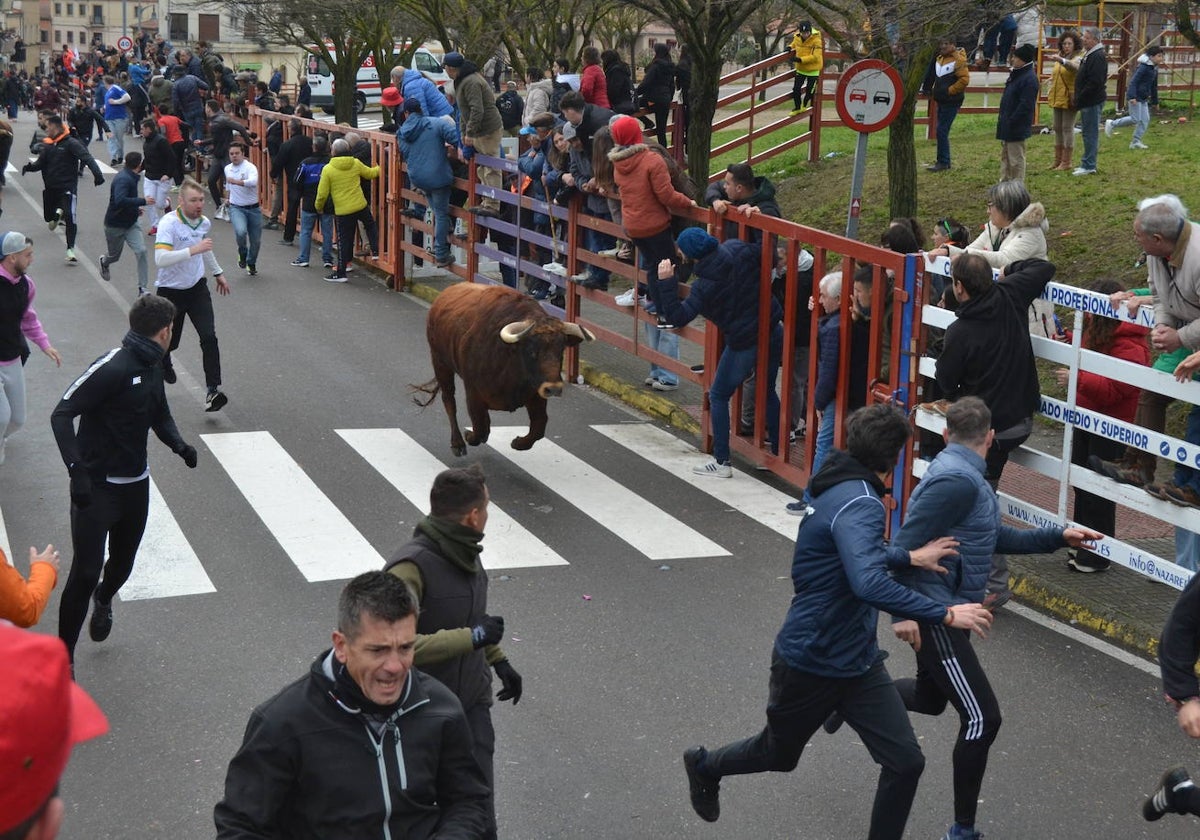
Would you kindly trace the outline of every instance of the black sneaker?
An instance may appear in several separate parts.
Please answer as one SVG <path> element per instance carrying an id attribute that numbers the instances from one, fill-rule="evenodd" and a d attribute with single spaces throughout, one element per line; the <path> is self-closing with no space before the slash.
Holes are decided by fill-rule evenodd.
<path id="1" fill-rule="evenodd" d="M 239 256 L 238 263 L 239 268 L 245 269 L 247 265 L 246 260 L 244 256 Z"/>
<path id="2" fill-rule="evenodd" d="M 1155 792 L 1143 803 L 1143 816 L 1146 821 L 1156 821 L 1167 813 L 1187 813 L 1179 800 L 1180 792 L 1195 787 L 1187 770 L 1181 766 L 1165 771 Z"/>
<path id="3" fill-rule="evenodd" d="M 169 384 L 175 384 L 177 381 L 177 375 L 172 363 L 163 362 L 163 375 L 164 383 Z"/>
<path id="4" fill-rule="evenodd" d="M 687 777 L 691 804 L 696 813 L 706 822 L 716 822 L 720 814 L 719 791 L 719 780 L 714 780 L 702 775 L 697 766 L 707 753 L 703 747 L 693 747 L 684 751 L 683 760 Z"/>
<path id="5" fill-rule="evenodd" d="M 111 275 L 106 254 L 99 257 L 98 263 L 100 268 L 100 275 L 104 281 L 111 281 Z"/>
<path id="6" fill-rule="evenodd" d="M 228 402 L 227 396 L 219 390 L 214 390 L 207 392 L 205 412 L 213 412 L 220 411 Z"/>
<path id="7" fill-rule="evenodd" d="M 248 263 L 246 266 L 246 271 L 249 276 L 256 276 L 257 272 L 256 265 L 252 263 Z"/>
<path id="8" fill-rule="evenodd" d="M 111 602 L 107 604 L 102 603 L 94 594 L 93 599 L 94 606 L 89 625 L 89 634 L 91 639 L 96 642 L 104 642 L 111 633 L 113 622 L 113 614 Z"/>

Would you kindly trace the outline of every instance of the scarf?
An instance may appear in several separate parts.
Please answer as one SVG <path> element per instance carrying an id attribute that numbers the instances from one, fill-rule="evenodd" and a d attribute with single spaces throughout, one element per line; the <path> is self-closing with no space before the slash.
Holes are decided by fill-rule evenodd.
<path id="1" fill-rule="evenodd" d="M 466 526 L 445 518 L 428 515 L 416 525 L 416 531 L 424 534 L 438 545 L 440 555 L 467 573 L 478 573 L 481 568 L 479 557 L 482 550 L 480 544 L 483 534 Z"/>
<path id="2" fill-rule="evenodd" d="M 133 354 L 138 359 L 148 365 L 152 366 L 160 361 L 165 355 L 165 350 L 153 339 L 130 330 L 126 334 L 122 341 L 122 346 Z"/>

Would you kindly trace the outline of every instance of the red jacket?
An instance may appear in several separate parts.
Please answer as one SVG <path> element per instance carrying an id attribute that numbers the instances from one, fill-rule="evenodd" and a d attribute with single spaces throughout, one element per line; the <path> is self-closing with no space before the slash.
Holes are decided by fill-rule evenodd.
<path id="1" fill-rule="evenodd" d="M 1080 372 L 1078 382 L 1077 403 L 1082 408 L 1101 412 L 1126 422 L 1133 422 L 1141 388 L 1092 373 Z M 1107 352 L 1110 356 L 1142 365 L 1149 365 L 1151 360 L 1147 339 L 1148 329 L 1131 323 L 1121 322 L 1116 330 L 1113 343 Z"/>
<path id="2" fill-rule="evenodd" d="M 585 65 L 582 71 L 579 91 L 586 102 L 598 106 L 612 109 L 607 92 L 607 83 L 605 75 L 600 65 Z"/>
<path id="3" fill-rule="evenodd" d="M 614 166 L 614 178 L 619 189 L 622 203 L 622 224 L 630 238 L 648 238 L 665 230 L 670 226 L 672 213 L 683 213 L 692 207 L 694 201 L 673 188 L 669 171 L 662 157 L 640 142 L 626 147 L 616 147 L 608 155 Z"/>

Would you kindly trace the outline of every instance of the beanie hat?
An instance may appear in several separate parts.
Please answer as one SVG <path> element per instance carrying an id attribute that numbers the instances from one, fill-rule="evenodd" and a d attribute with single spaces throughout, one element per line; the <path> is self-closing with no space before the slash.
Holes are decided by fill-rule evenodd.
<path id="1" fill-rule="evenodd" d="M 405 113 L 421 113 L 420 101 L 415 98 L 411 97 L 403 101 L 403 109 Z"/>
<path id="2" fill-rule="evenodd" d="M 700 259 L 716 250 L 719 244 L 717 239 L 706 232 L 702 227 L 692 227 L 684 230 L 677 239 L 677 245 L 680 251 L 687 257 L 694 260 Z"/>
<path id="3" fill-rule="evenodd" d="M 443 65 L 452 68 L 461 68 L 465 62 L 464 56 L 458 52 L 450 52 L 445 55 L 443 61 Z"/>
<path id="4" fill-rule="evenodd" d="M 578 131 L 576 126 L 568 121 L 563 124 L 562 129 L 562 134 L 565 140 L 569 141 L 577 138 Z"/>
<path id="5" fill-rule="evenodd" d="M 1036 58 L 1037 54 L 1037 50 L 1035 46 L 1031 44 L 1022 44 L 1015 49 L 1012 53 L 1026 64 L 1032 63 Z"/>
<path id="6" fill-rule="evenodd" d="M 0 764 L 0 832 L 7 832 L 31 817 L 51 797 L 68 762 L 72 746 L 105 733 L 109 724 L 97 704 L 72 679 L 66 648 L 58 638 L 22 630 L 0 621 L 0 673 L 4 673 L 5 687 L 0 696 Z M 11 237 L 25 237 L 16 233 L 6 233 L 3 239 L 6 246 Z"/>
<path id="7" fill-rule="evenodd" d="M 381 96 L 381 105 L 391 108 L 400 104 L 403 100 L 397 87 L 388 87 L 383 89 Z"/>
<path id="8" fill-rule="evenodd" d="M 640 123 L 631 116 L 622 116 L 612 124 L 611 133 L 615 145 L 626 146 L 643 142 L 643 133 Z"/>
<path id="9" fill-rule="evenodd" d="M 28 239 L 24 234 L 14 231 L 4 233 L 0 240 L 0 259 L 23 251 L 28 247 L 32 247 Z"/>

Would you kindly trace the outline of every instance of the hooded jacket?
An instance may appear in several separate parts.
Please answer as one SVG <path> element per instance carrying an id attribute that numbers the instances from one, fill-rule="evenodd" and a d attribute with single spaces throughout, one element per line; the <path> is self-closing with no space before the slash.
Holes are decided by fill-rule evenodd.
<path id="1" fill-rule="evenodd" d="M 453 181 L 453 172 L 446 153 L 446 145 L 456 147 L 460 141 L 460 135 L 456 127 L 448 121 L 440 118 L 431 118 L 422 114 L 410 113 L 396 133 L 412 186 L 422 190 L 433 190 L 449 187 Z"/>
<path id="2" fill-rule="evenodd" d="M 137 225 L 140 211 L 147 203 L 140 189 L 141 174 L 124 166 L 115 176 L 110 187 L 110 200 L 104 216 L 104 226 L 120 230 L 127 230 Z"/>
<path id="3" fill-rule="evenodd" d="M 1170 699 L 1181 702 L 1200 695 L 1200 683 L 1197 679 L 1195 666 L 1200 654 L 1200 573 L 1186 585 L 1171 611 L 1163 630 L 1159 647 L 1159 655 L 1164 693 Z"/>
<path id="4" fill-rule="evenodd" d="M 401 95 L 405 100 L 416 99 L 421 105 L 422 113 L 428 117 L 438 117 L 452 115 L 453 109 L 446 97 L 437 86 L 419 71 L 412 69 L 406 69 L 401 80 Z"/>
<path id="5" fill-rule="evenodd" d="M 823 35 L 814 28 L 806 38 L 798 30 L 793 36 L 789 48 L 793 55 L 794 69 L 797 74 L 812 76 L 819 75 L 823 67 Z"/>
<path id="6" fill-rule="evenodd" d="M 645 238 L 660 233 L 670 226 L 672 213 L 684 213 L 693 206 L 693 201 L 672 186 L 669 170 L 660 155 L 653 153 L 644 142 L 627 146 L 616 146 L 608 155 L 614 166 L 614 178 L 621 194 L 623 227 L 631 238 Z"/>
<path id="7" fill-rule="evenodd" d="M 161 361 L 166 352 L 152 340 L 132 332 L 126 334 L 121 346 L 100 357 L 67 389 L 51 415 L 51 426 L 64 463 L 68 468 L 80 464 L 94 481 L 103 481 L 109 476 L 133 478 L 147 471 L 147 433 L 151 429 L 172 452 L 179 454 L 185 445 L 173 419 L 165 396 Z M 78 433 L 74 427 L 76 417 L 79 421 Z"/>
<path id="8" fill-rule="evenodd" d="M 675 64 L 668 59 L 656 59 L 646 67 L 642 82 L 637 85 L 636 92 L 637 96 L 656 106 L 664 107 L 668 106 L 673 97 L 675 89 Z"/>
<path id="9" fill-rule="evenodd" d="M 1032 133 L 1032 122 L 1040 85 L 1034 70 L 1034 65 L 1030 63 L 1011 71 L 1005 85 L 1001 98 L 997 120 L 996 139 L 1007 142 L 1018 142 L 1028 139 Z"/>
<path id="10" fill-rule="evenodd" d="M 98 165 L 84 144 L 64 129 L 63 133 L 56 138 L 45 137 L 39 147 L 36 160 L 24 166 L 29 171 L 41 171 L 45 189 L 58 190 L 74 193 L 78 185 L 80 164 L 89 168 L 99 184 L 104 182 L 103 175 Z"/>
<path id="11" fill-rule="evenodd" d="M 525 125 L 529 125 L 531 119 L 539 114 L 550 110 L 550 98 L 553 88 L 553 79 L 542 79 L 527 86 L 522 122 Z"/>
<path id="12" fill-rule="evenodd" d="M 879 610 L 929 624 L 945 620 L 946 606 L 895 581 L 888 572 L 909 567 L 909 552 L 895 545 L 885 545 L 883 538 L 886 512 L 882 499 L 885 489 L 878 477 L 845 451 L 833 449 L 809 485 L 813 500 L 810 513 L 803 519 L 797 535 L 791 572 L 794 596 L 774 646 L 777 653 L 791 668 L 822 677 L 849 678 L 859 677 L 881 660 L 876 637 Z"/>
<path id="13" fill-rule="evenodd" d="M 1129 83 L 1126 94 L 1128 99 L 1147 103 L 1152 106 L 1158 106 L 1158 67 L 1150 57 L 1144 54 L 1139 57 L 1135 71 Z"/>
<path id="14" fill-rule="evenodd" d="M 1133 422 L 1141 390 L 1136 386 L 1086 371 L 1081 370 L 1078 375 L 1077 404 L 1082 408 L 1097 411 L 1117 418 L 1126 422 Z M 1151 364 L 1150 351 L 1147 342 L 1149 329 L 1123 321 L 1118 323 L 1112 344 L 1106 352 L 1110 356 L 1145 366 Z"/>
<path id="15" fill-rule="evenodd" d="M 621 61 L 617 61 L 606 65 L 603 69 L 605 76 L 606 90 L 609 106 L 615 113 L 630 114 L 635 110 L 632 77 L 628 66 Z"/>
<path id="16" fill-rule="evenodd" d="M 489 82 L 479 73 L 476 65 L 467 59 L 459 70 L 454 82 L 455 97 L 460 111 L 460 129 L 463 135 L 470 138 L 487 136 L 502 130 L 503 124 L 502 117 L 496 105 L 494 92 Z"/>
<path id="17" fill-rule="evenodd" d="M 961 105 L 964 100 L 965 91 L 971 81 L 965 49 L 959 48 L 950 56 L 937 55 L 930 71 L 932 76 L 931 87 L 932 98 L 940 104 Z"/>
<path id="18" fill-rule="evenodd" d="M 934 599 L 945 604 L 980 603 L 985 596 L 993 553 L 1012 554 L 1051 553 L 1065 545 L 1062 527 L 1052 526 L 1033 529 L 1020 529 L 1002 524 L 998 498 L 985 479 L 986 462 L 982 456 L 962 444 L 950 443 L 930 464 L 924 476 L 910 497 L 903 526 L 892 542 L 910 552 L 938 537 L 949 536 L 959 541 L 957 553 L 943 557 L 939 564 L 947 570 L 946 574 L 910 567 L 896 573 L 897 580 Z"/>
<path id="19" fill-rule="evenodd" d="M 1040 408 L 1040 387 L 1028 330 L 1027 310 L 1034 299 L 1040 296 L 1055 273 L 1055 265 L 1044 260 L 1034 259 L 1010 264 L 1006 274 L 983 294 L 962 303 L 957 311 L 957 319 L 946 329 L 943 353 L 937 360 L 936 380 L 946 398 L 952 401 L 969 394 L 983 399 L 992 413 L 993 429 L 1002 432 L 1031 417 Z"/>
<path id="20" fill-rule="evenodd" d="M 367 201 L 364 195 L 361 182 L 363 178 L 374 179 L 379 177 L 380 169 L 379 165 L 368 167 L 351 155 L 333 156 L 322 171 L 314 204 L 317 213 L 330 212 L 325 209 L 327 200 L 331 198 L 333 206 L 332 210 L 335 214 L 344 216 L 356 213 L 367 207 Z"/>
<path id="21" fill-rule="evenodd" d="M 709 185 L 704 194 L 704 202 L 711 206 L 714 201 L 719 200 L 725 201 L 737 207 L 745 205 L 757 207 L 764 216 L 781 218 L 781 211 L 776 198 L 776 188 L 765 176 L 755 176 L 755 192 L 746 198 L 734 201 L 727 196 L 723 180 L 715 181 Z M 737 217 L 727 212 L 723 237 L 726 240 L 738 238 L 738 226 Z M 757 229 L 747 229 L 746 234 L 752 242 L 762 242 L 762 231 Z"/>
<path id="22" fill-rule="evenodd" d="M 281 838 L 308 840 L 336 837 L 340 840 L 469 840 L 483 835 L 488 787 L 472 753 L 471 736 L 461 705 L 448 688 L 413 668 L 400 699 L 387 716 L 368 714 L 338 683 L 333 669 L 341 666 L 329 650 L 315 660 L 308 674 L 253 710 L 241 745 L 228 767 L 224 797 L 214 810 L 218 840 Z"/>
<path id="23" fill-rule="evenodd" d="M 952 259 L 965 252 L 975 254 L 986 260 L 993 269 L 1001 269 L 1016 261 L 1031 259 L 1045 259 L 1047 255 L 1047 246 L 1045 234 L 1049 226 L 1043 205 L 1039 202 L 1032 202 L 1006 228 L 998 229 L 990 222 L 986 223 L 980 235 L 964 249 L 948 245 Z"/>
<path id="24" fill-rule="evenodd" d="M 695 277 L 688 298 L 678 299 L 678 280 L 676 275 L 658 281 L 660 303 L 667 319 L 678 328 L 701 315 L 721 329 L 727 346 L 735 352 L 756 347 L 758 335 L 761 245 L 734 239 L 720 243 L 716 250 L 697 260 L 694 265 Z M 778 324 L 782 319 L 782 308 L 772 295 L 771 300 L 771 324 Z"/>

